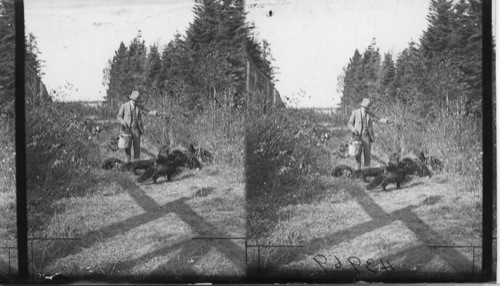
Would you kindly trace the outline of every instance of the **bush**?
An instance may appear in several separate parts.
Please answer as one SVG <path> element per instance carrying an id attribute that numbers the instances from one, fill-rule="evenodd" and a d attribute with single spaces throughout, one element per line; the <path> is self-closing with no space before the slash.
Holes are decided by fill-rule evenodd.
<path id="1" fill-rule="evenodd" d="M 26 165 L 29 219 L 31 228 L 38 229 L 42 226 L 47 216 L 53 214 L 51 204 L 59 198 L 84 194 L 92 188 L 94 177 L 91 172 L 91 166 L 97 166 L 99 159 L 99 151 L 97 145 L 92 140 L 92 125 L 84 119 L 87 108 L 78 104 L 70 104 L 46 101 L 37 101 L 29 99 L 27 103 L 26 120 L 26 144 L 27 160 Z"/>
<path id="2" fill-rule="evenodd" d="M 328 173 L 330 169 L 330 162 L 329 155 L 322 146 L 318 138 L 314 135 L 315 115 L 312 111 L 289 109 L 282 109 L 268 115 L 250 115 L 246 123 L 245 160 L 247 207 L 247 228 L 249 236 L 262 236 L 276 225 L 276 215 L 279 208 L 291 204 L 312 202 L 322 196 L 326 187 L 320 176 Z"/>

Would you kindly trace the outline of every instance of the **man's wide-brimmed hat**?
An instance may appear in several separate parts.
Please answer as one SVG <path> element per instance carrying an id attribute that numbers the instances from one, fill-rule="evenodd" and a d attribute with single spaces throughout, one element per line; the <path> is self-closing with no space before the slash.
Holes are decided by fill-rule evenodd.
<path id="1" fill-rule="evenodd" d="M 141 98 L 140 100 L 140 95 L 138 91 L 133 91 L 129 97 L 132 100 L 137 102 L 142 100 Z"/>
<path id="2" fill-rule="evenodd" d="M 370 106 L 371 104 L 371 103 L 370 99 L 366 98 L 364 98 L 360 105 L 363 107 L 367 107 L 366 108 Z"/>

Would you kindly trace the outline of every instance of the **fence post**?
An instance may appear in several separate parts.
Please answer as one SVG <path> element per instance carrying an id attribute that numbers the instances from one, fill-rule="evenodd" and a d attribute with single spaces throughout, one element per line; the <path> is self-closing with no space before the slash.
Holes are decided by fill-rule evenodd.
<path id="1" fill-rule="evenodd" d="M 248 59 L 246 59 L 246 67 L 247 65 L 246 74 L 246 90 L 249 91 L 250 89 L 250 63 Z"/>

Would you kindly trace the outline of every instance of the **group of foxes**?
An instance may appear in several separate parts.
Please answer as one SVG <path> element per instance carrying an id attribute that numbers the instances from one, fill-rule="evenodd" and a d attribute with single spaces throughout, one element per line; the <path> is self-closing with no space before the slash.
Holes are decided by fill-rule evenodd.
<path id="1" fill-rule="evenodd" d="M 387 166 L 383 167 L 370 167 L 358 170 L 354 170 L 350 167 L 346 165 L 338 165 L 331 174 L 336 177 L 361 178 L 365 183 L 367 177 L 376 177 L 367 185 L 367 189 L 370 190 L 380 185 L 381 185 L 383 190 L 386 191 L 386 186 L 390 184 L 396 184 L 396 188 L 400 188 L 401 183 L 407 179 L 409 175 L 417 175 L 420 177 L 431 177 L 432 175 L 429 167 L 433 170 L 443 171 L 444 166 L 443 162 L 439 159 L 433 156 L 427 157 L 421 151 L 417 160 L 406 158 L 400 159 L 399 153 L 392 154 Z"/>
<path id="2" fill-rule="evenodd" d="M 213 159 L 213 155 L 207 150 L 202 148 L 195 148 L 191 143 L 186 150 L 176 150 L 170 151 L 168 146 L 162 146 L 156 159 L 148 160 L 140 160 L 126 163 L 116 158 L 110 158 L 106 159 L 102 166 L 103 169 L 117 169 L 123 171 L 132 171 L 137 175 L 137 170 L 141 169 L 145 170 L 136 181 L 140 183 L 144 182 L 150 178 L 156 183 L 159 177 L 167 176 L 167 181 L 171 181 L 174 174 L 178 173 L 181 167 L 185 167 L 191 169 L 202 169 L 202 162 L 207 162 L 212 163 Z M 346 165 L 339 165 L 334 168 L 332 175 L 336 177 L 359 178 L 366 182 L 368 177 L 375 177 L 367 186 L 367 189 L 373 189 L 380 185 L 385 192 L 388 184 L 395 184 L 399 190 L 402 182 L 406 180 L 411 175 L 417 175 L 420 177 L 431 177 L 432 175 L 430 168 L 434 171 L 442 171 L 444 167 L 443 161 L 433 156 L 426 157 L 421 151 L 417 159 L 405 158 L 400 159 L 399 153 L 392 154 L 387 166 L 383 167 L 369 167 L 358 170 L 354 170 L 350 167 Z"/>
<path id="3" fill-rule="evenodd" d="M 116 158 L 109 158 L 104 161 L 102 168 L 107 170 L 114 169 L 125 171 L 132 171 L 137 175 L 137 170 L 141 169 L 145 170 L 137 180 L 140 183 L 144 182 L 150 178 L 152 178 L 153 182 L 157 183 L 158 178 L 165 176 L 167 177 L 167 181 L 171 181 L 173 176 L 178 173 L 181 167 L 185 167 L 191 169 L 201 169 L 203 164 L 199 161 L 211 163 L 213 162 L 213 155 L 208 150 L 201 148 L 195 149 L 192 143 L 187 150 L 175 150 L 171 151 L 167 146 L 162 146 L 156 159 L 146 160 L 139 160 L 128 163 L 126 163 Z"/>

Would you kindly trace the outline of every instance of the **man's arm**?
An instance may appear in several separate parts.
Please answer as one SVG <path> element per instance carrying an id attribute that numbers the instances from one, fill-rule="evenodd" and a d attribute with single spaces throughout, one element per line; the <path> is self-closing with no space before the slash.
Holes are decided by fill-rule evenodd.
<path id="1" fill-rule="evenodd" d="M 126 125 L 126 123 L 123 118 L 124 116 L 124 108 L 123 104 L 120 108 L 119 112 L 117 116 L 117 120 L 119 121 L 121 125 Z"/>
<path id="2" fill-rule="evenodd" d="M 348 127 L 352 132 L 357 134 L 358 133 L 354 126 L 355 120 L 355 112 L 352 112 L 351 116 L 348 122 Z"/>

